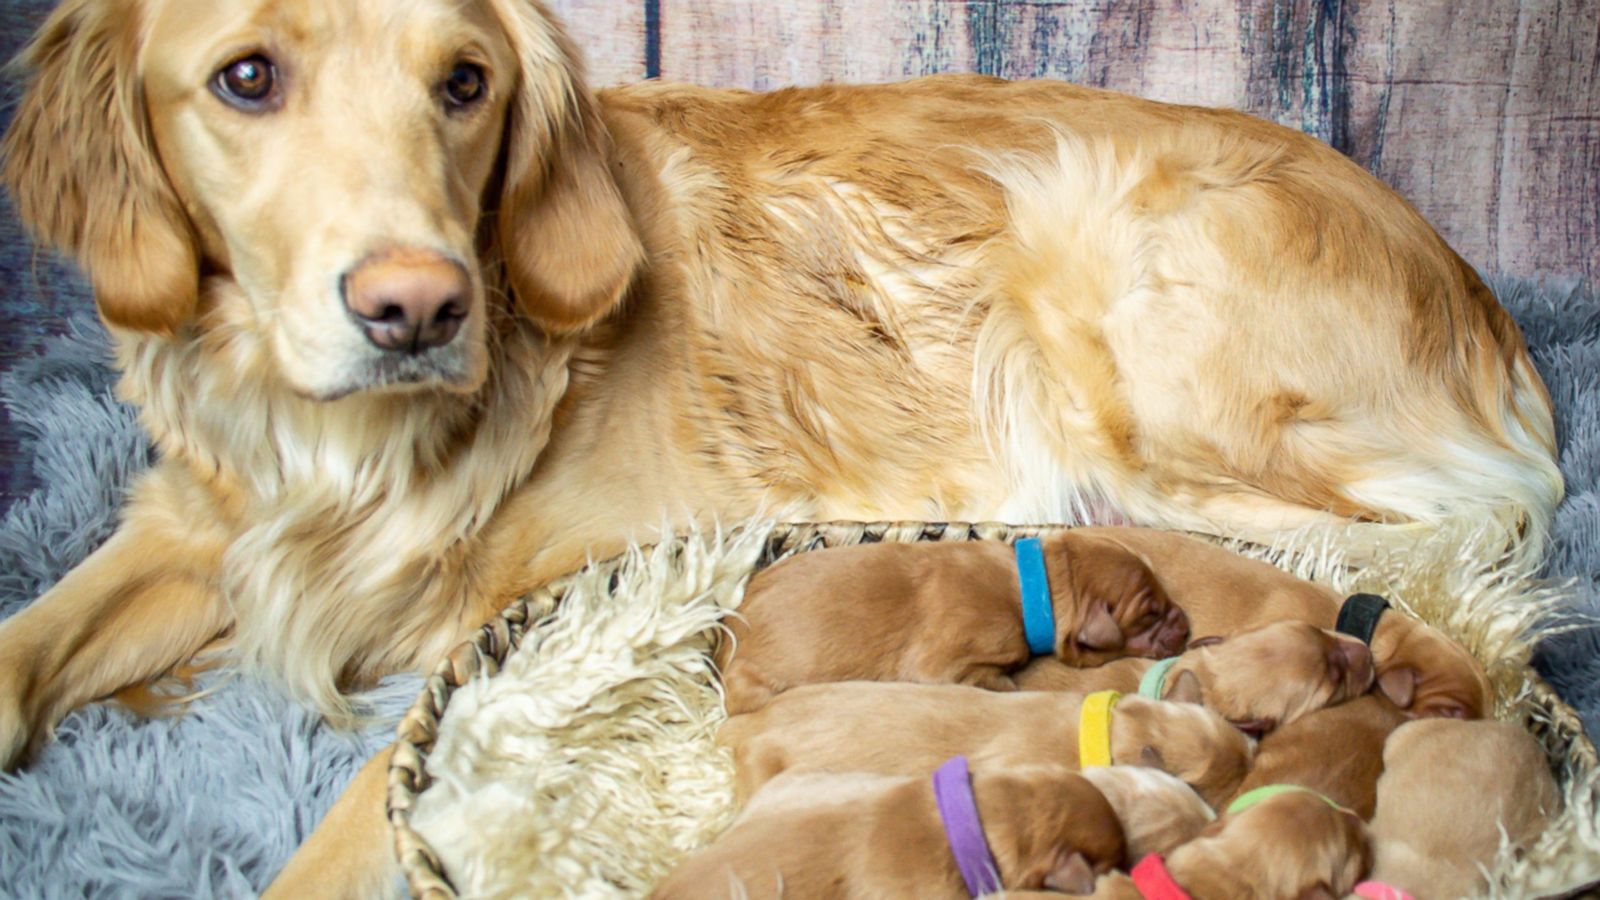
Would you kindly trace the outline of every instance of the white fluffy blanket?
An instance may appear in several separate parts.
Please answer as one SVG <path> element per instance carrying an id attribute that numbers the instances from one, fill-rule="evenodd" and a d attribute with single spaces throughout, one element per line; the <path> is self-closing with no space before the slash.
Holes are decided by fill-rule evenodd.
<path id="1" fill-rule="evenodd" d="M 533 627 L 496 676 L 478 678 L 453 694 L 427 765 L 435 783 L 419 797 L 411 823 L 438 854 L 458 892 L 470 897 L 637 896 L 724 828 L 732 818 L 731 761 L 713 742 L 724 714 L 706 654 L 724 611 L 735 607 L 771 526 L 755 524 L 726 533 L 693 535 L 586 569 L 551 615 Z M 1246 551 L 1346 592 L 1377 591 L 1454 635 L 1484 662 L 1499 693 L 1497 715 L 1524 723 L 1539 712 L 1528 694 L 1530 641 L 1566 588 L 1538 582 L 1510 563 L 1485 560 L 1470 536 L 1455 535 L 1380 560 L 1358 572 L 1346 570 L 1332 547 L 1297 544 Z M 1557 893 L 1600 878 L 1600 783 L 1595 774 L 1564 756 L 1557 760 L 1568 809 L 1537 845 L 1522 853 L 1504 852 L 1494 868 L 1491 896 L 1526 897 Z"/>

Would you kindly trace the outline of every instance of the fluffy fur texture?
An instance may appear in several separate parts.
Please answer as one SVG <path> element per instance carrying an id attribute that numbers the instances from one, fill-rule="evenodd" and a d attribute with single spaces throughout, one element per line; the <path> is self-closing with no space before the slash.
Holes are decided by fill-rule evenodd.
<path id="1" fill-rule="evenodd" d="M 1083 771 L 1084 776 L 1099 789 L 1116 811 L 1128 845 L 1128 859 L 1135 862 L 1150 853 L 1165 853 L 1193 837 L 1216 817 L 1211 807 L 1191 788 L 1175 776 L 1152 768 L 1119 765 L 1091 768 Z"/>
<path id="2" fill-rule="evenodd" d="M 207 693 L 178 718 L 146 718 L 111 704 L 93 704 L 66 718 L 49 747 L 29 769 L 0 777 L 0 874 L 10 895 L 38 897 L 104 896 L 122 893 L 145 897 L 230 898 L 251 895 L 265 884 L 318 822 L 362 761 L 393 738 L 393 724 L 422 684 L 414 675 L 391 678 L 378 690 L 352 699 L 370 718 L 359 732 L 335 730 L 270 682 L 216 673 L 201 679 Z M 112 531 L 128 481 L 149 462 L 150 449 L 132 408 L 114 399 L 105 331 L 86 317 L 61 337 L 48 340 L 42 356 L 4 375 L 0 396 L 27 438 L 25 462 L 45 487 L 9 509 L 0 525 L 0 615 L 11 615 L 80 561 Z"/>
<path id="3" fill-rule="evenodd" d="M 143 719 L 97 705 L 70 716 L 32 769 L 0 779 L 0 874 L 18 895 L 100 893 L 107 885 L 132 884 L 151 896 L 232 896 L 263 886 L 317 821 L 362 759 L 380 744 L 418 682 L 406 677 L 379 704 L 365 709 L 376 718 L 366 738 L 355 746 L 288 702 L 275 687 L 237 679 L 196 703 L 191 716 L 176 721 Z M 14 461 L 45 487 L 11 508 L 0 526 L 0 613 L 9 614 L 26 604 L 90 552 L 113 529 L 128 480 L 148 463 L 150 450 L 132 409 L 115 401 L 105 332 L 88 319 L 28 365 L 6 374 L 1 395 L 29 442 L 27 455 Z M 1570 609 L 1599 619 L 1600 518 L 1600 296 L 1569 286 L 1501 279 L 1494 286 L 1523 327 L 1556 403 L 1569 498 L 1558 511 L 1548 573 L 1578 579 Z M 1538 665 L 1582 714 L 1592 734 L 1600 731 L 1600 632 L 1584 629 L 1543 639 Z M 1540 869 L 1559 868 L 1574 880 L 1593 870 L 1583 837 L 1564 826 L 1544 838 L 1534 856 Z M 1574 821 L 1600 823 L 1600 793 L 1570 792 Z M 86 294 L 53 280 L 61 303 L 87 308 Z M 201 790 L 203 784 L 228 785 L 230 790 Z M 84 785 L 106 785 L 106 792 L 85 791 Z"/>
<path id="4" fill-rule="evenodd" d="M 609 740 L 632 730 L 628 715 L 620 716 L 612 726 L 587 714 L 548 722 L 522 717 L 528 726 L 519 733 L 503 719 L 483 719 L 450 703 L 439 746 L 462 730 L 476 736 L 470 752 L 436 751 L 429 759 L 429 771 L 448 786 L 436 798 L 431 788 L 419 801 L 428 811 L 420 831 L 435 845 L 451 848 L 444 860 L 459 885 L 490 886 L 489 894 L 503 896 L 531 878 L 554 878 L 557 871 L 587 872 L 601 863 L 641 880 L 678 860 L 627 856 L 638 835 L 672 827 L 646 810 L 616 833 L 617 850 L 598 850 L 596 828 L 569 832 L 569 803 L 594 802 L 588 795 L 549 797 L 537 807 L 523 803 L 527 787 L 496 793 L 501 783 L 477 774 L 494 770 L 486 759 L 537 760 L 576 723 L 585 726 L 587 739 Z M 1526 719 L 1525 664 L 1534 638 L 1567 596 L 1562 589 L 1531 579 L 1526 559 L 1485 557 L 1483 545 L 1496 540 L 1491 527 L 1486 533 L 1440 534 L 1407 552 L 1379 556 L 1361 568 L 1349 569 L 1342 551 L 1319 539 L 1283 542 L 1277 549 L 1254 551 L 1345 592 L 1383 590 L 1401 608 L 1425 618 L 1467 646 L 1485 665 L 1500 695 L 1495 714 L 1516 722 Z M 1600 879 L 1600 842 L 1594 838 L 1600 775 L 1568 769 L 1563 785 L 1568 810 L 1526 855 L 1503 854 L 1494 870 L 1493 890 L 1504 896 L 1534 896 Z M 680 622 L 687 609 L 681 600 L 689 592 L 736 598 L 736 585 L 707 592 L 704 538 L 692 538 L 685 558 L 695 561 L 684 576 L 659 566 L 648 583 L 629 573 L 614 594 L 603 578 L 590 578 L 602 596 L 570 595 L 606 629 L 611 616 Z M 704 807 L 707 836 L 731 814 L 733 801 L 727 756 L 715 750 L 714 729 L 723 716 L 721 708 L 700 706 L 710 688 L 683 672 L 674 667 L 673 684 L 686 677 L 686 699 L 667 703 L 673 710 L 696 709 L 674 731 L 686 741 L 703 741 L 689 771 L 675 775 L 718 787 L 717 795 L 695 797 Z M 590 673 L 582 690 L 602 708 L 610 705 L 596 689 L 606 683 L 624 699 L 640 691 L 635 668 L 583 662 L 576 647 L 569 658 L 540 657 L 545 671 Z M 561 688 L 541 674 L 519 680 L 504 674 L 467 688 L 474 697 L 501 697 L 521 707 Z M 494 807 L 473 803 L 515 804 L 523 817 L 510 836 L 478 826 Z M 620 748 L 607 759 L 639 779 L 655 768 L 650 759 Z M 574 856 L 526 854 L 519 847 L 556 846 L 581 837 L 584 846 Z M 700 632 L 684 642 L 693 653 L 704 647 L 707 635 Z M 530 645 L 540 654 L 552 645 L 534 635 Z M 547 764 L 558 765 L 574 751 L 560 750 Z M 558 610 L 555 628 L 575 628 Z M 655 550 L 650 559 L 673 558 L 674 551 Z M 722 570 L 737 581 L 743 576 L 730 566 Z M 492 734 L 492 747 L 481 743 L 483 735 Z M 660 815 L 671 816 L 677 807 L 666 806 Z M 747 560 L 747 548 L 734 554 Z"/>
<path id="5" fill-rule="evenodd" d="M 709 534 L 631 554 L 617 572 L 590 570 L 495 678 L 483 678 L 455 693 L 435 752 L 449 763 L 437 769 L 438 782 L 418 800 L 413 822 L 427 835 L 465 893 L 479 897 L 572 896 L 634 896 L 646 891 L 690 851 L 715 837 L 732 818 L 732 760 L 715 746 L 715 728 L 725 718 L 707 657 L 723 609 L 736 605 L 766 531 L 755 526 L 724 541 Z"/>
<path id="6" fill-rule="evenodd" d="M 537 0 L 258 0 L 246 4 L 63 0 L 23 57 L 28 74 L 0 168 L 23 222 L 83 263 L 116 339 L 123 394 L 138 404 L 161 459 L 133 490 L 117 533 L 37 605 L 0 626 L 0 763 L 17 765 L 70 708 L 178 666 L 227 630 L 241 659 L 338 721 L 350 716 L 340 690 L 432 662 L 507 601 L 660 525 L 792 505 L 803 518 L 1051 518 L 1102 501 L 1138 522 L 1254 536 L 1311 526 L 1384 545 L 1459 519 L 1492 519 L 1536 553 L 1560 493 L 1547 401 L 1514 325 L 1468 266 L 1392 191 L 1314 138 L 1233 112 L 1169 106 L 1069 85 L 949 75 L 884 86 L 825 86 L 761 94 L 649 83 L 591 92 L 574 45 Z M 368 259 L 399 250 L 459 263 L 469 283 L 458 340 L 409 357 L 373 348 L 350 319 L 340 285 Z M 245 44 L 275 58 L 278 92 L 253 107 L 228 100 L 224 78 Z M 439 87 L 457 65 L 484 72 L 482 101 L 448 105 Z"/>

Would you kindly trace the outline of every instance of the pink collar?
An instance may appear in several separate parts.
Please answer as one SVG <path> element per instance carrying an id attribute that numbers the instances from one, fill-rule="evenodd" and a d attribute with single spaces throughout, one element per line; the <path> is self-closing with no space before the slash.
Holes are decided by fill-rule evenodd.
<path id="1" fill-rule="evenodd" d="M 1130 872 L 1134 886 L 1146 900 L 1193 900 L 1190 896 L 1172 877 L 1160 855 L 1152 853 L 1145 856 Z"/>

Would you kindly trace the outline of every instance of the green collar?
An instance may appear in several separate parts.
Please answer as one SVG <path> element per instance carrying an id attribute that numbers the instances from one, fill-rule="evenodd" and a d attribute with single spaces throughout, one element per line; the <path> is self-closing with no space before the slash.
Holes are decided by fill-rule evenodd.
<path id="1" fill-rule="evenodd" d="M 1264 785 L 1253 789 L 1235 798 L 1227 807 L 1225 813 L 1232 814 L 1242 812 L 1273 796 L 1293 792 L 1303 792 L 1312 794 L 1337 810 L 1348 811 L 1342 806 L 1321 793 L 1300 785 L 1283 783 Z"/>
<path id="2" fill-rule="evenodd" d="M 1162 699 L 1165 688 L 1165 681 L 1168 673 L 1180 658 L 1175 656 L 1158 661 L 1146 671 L 1139 684 L 1137 694 L 1141 697 L 1158 700 Z"/>

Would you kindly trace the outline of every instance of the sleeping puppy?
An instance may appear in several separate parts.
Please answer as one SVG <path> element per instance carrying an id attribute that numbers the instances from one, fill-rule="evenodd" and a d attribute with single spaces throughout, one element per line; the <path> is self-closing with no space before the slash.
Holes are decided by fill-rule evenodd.
<path id="1" fill-rule="evenodd" d="M 717 654 L 730 714 L 750 712 L 774 695 L 801 684 L 854 680 L 954 683 L 1006 690 L 1015 688 L 1009 674 L 1031 659 L 1023 625 L 1017 564 L 1012 547 L 998 540 L 960 543 L 868 544 L 800 554 L 756 574 Z M 1182 649 L 1189 634 L 1185 617 L 1167 599 L 1162 586 L 1143 559 L 1115 542 L 1066 532 L 1042 540 L 1055 627 L 1054 653 L 1072 665 L 1095 665 L 1122 655 L 1165 657 Z"/>
<path id="2" fill-rule="evenodd" d="M 1241 812 L 1224 815 L 1206 827 L 1199 837 L 1173 850 L 1163 861 L 1170 880 L 1195 900 L 1330 900 L 1347 895 L 1371 865 L 1370 838 L 1361 820 L 1350 811 L 1337 809 L 1313 793 L 1294 792 L 1275 795 Z M 1100 878 L 1091 896 L 1105 900 L 1141 900 L 1145 897 L 1132 876 L 1119 873 Z M 1143 859 L 1137 869 L 1152 865 Z M 1147 875 L 1138 873 L 1141 883 Z"/>
<path id="3" fill-rule="evenodd" d="M 1194 838 L 1216 817 L 1211 807 L 1190 787 L 1180 779 L 1159 769 L 1130 765 L 1088 767 L 1080 773 L 1099 790 L 1115 810 L 1126 838 L 1128 859 L 1137 860 L 1151 853 L 1165 854 Z"/>
<path id="4" fill-rule="evenodd" d="M 1159 575 L 1169 598 L 1188 615 L 1193 635 L 1232 635 L 1272 621 L 1297 620 L 1332 630 L 1344 599 L 1332 590 L 1218 546 L 1178 533 L 1144 528 L 1094 527 L 1077 529 L 1077 533 L 1117 543 L 1140 555 Z M 1492 693 L 1481 665 L 1461 646 L 1430 625 L 1392 609 L 1380 617 L 1369 644 L 1377 666 L 1377 686 L 1409 717 L 1482 718 L 1490 708 Z"/>
<path id="5" fill-rule="evenodd" d="M 1255 737 L 1307 714 L 1365 694 L 1373 685 L 1374 669 L 1369 649 L 1356 639 L 1301 622 L 1275 622 L 1227 638 L 1209 637 L 1193 641 L 1167 672 L 1160 694 L 1161 698 L 1203 703 Z M 1082 693 L 1109 689 L 1129 693 L 1139 690 L 1143 678 L 1156 662 L 1137 658 L 1123 659 L 1092 668 L 1073 668 L 1049 658 L 1036 659 L 1013 677 L 1021 690 L 1058 690 Z"/>
<path id="6" fill-rule="evenodd" d="M 1390 734 L 1407 720 L 1402 712 L 1380 694 L 1371 694 L 1343 704 L 1312 713 L 1265 736 L 1259 744 L 1249 773 L 1238 789 L 1239 795 L 1266 784 L 1289 783 L 1310 787 L 1369 820 L 1375 812 L 1377 784 L 1384 770 L 1384 745 Z"/>
<path id="7" fill-rule="evenodd" d="M 1082 695 L 1054 693 L 996 693 L 966 686 L 851 682 L 800 687 L 779 696 L 758 712 L 730 718 L 719 731 L 719 743 L 734 750 L 737 795 L 744 798 L 782 771 L 851 771 L 906 775 L 930 771 L 949 756 L 966 755 L 976 766 L 1003 767 L 1053 762 L 1078 769 Z M 1109 733 L 1111 762 L 1155 767 L 1182 779 L 1213 805 L 1230 796 L 1249 768 L 1254 743 L 1218 715 L 1198 705 L 1122 697 L 1112 711 Z"/>
<path id="8" fill-rule="evenodd" d="M 789 773 L 769 783 L 723 835 L 676 870 L 650 895 L 661 900 L 725 897 L 773 898 L 780 897 L 966 898 L 970 897 L 952 852 L 928 773 L 908 777 Z M 983 832 L 1004 888 L 1091 890 L 1096 876 L 1126 859 L 1123 835 L 1112 806 L 1088 780 L 1061 767 L 1039 766 L 1016 769 L 985 769 L 973 766 L 971 786 Z"/>
<path id="9" fill-rule="evenodd" d="M 1560 797 L 1545 756 L 1534 737 L 1516 725 L 1499 721 L 1462 722 L 1431 720 L 1404 723 L 1390 738 L 1383 752 L 1384 771 L 1377 784 L 1376 812 L 1371 824 L 1377 853 L 1372 879 L 1404 889 L 1418 897 L 1456 897 L 1476 894 L 1487 885 L 1478 867 L 1492 864 L 1504 836 L 1514 846 L 1525 846 L 1537 839 L 1559 808 Z"/>

